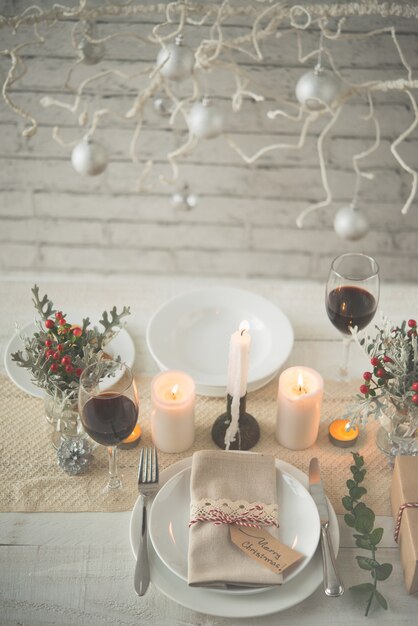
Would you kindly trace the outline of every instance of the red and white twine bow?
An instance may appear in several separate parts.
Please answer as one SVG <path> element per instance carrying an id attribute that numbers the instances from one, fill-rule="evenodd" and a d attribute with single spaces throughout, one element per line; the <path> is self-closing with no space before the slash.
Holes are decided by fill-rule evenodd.
<path id="1" fill-rule="evenodd" d="M 403 504 L 399 507 L 399 509 L 397 519 L 394 532 L 394 538 L 395 542 L 398 542 L 399 535 L 400 529 L 403 513 L 406 508 L 418 508 L 418 502 L 407 502 Z"/>
<path id="2" fill-rule="evenodd" d="M 198 512 L 191 507 L 192 513 L 189 527 L 199 522 L 211 522 L 215 525 L 230 524 L 235 524 L 241 526 L 260 528 L 266 526 L 274 526 L 278 527 L 277 514 L 267 512 L 262 504 L 255 504 L 248 508 L 241 508 L 233 510 L 228 506 L 228 511 L 223 510 L 218 506 L 198 508 Z"/>

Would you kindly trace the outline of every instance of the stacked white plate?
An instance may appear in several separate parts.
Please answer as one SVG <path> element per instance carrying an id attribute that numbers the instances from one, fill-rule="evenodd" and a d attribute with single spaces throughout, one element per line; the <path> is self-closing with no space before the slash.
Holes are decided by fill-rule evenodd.
<path id="1" fill-rule="evenodd" d="M 308 481 L 306 475 L 288 463 L 276 461 L 277 484 L 280 522 L 280 539 L 305 555 L 286 576 L 281 586 L 260 588 L 214 589 L 187 586 L 188 522 L 189 518 L 191 457 L 174 464 L 160 474 L 160 490 L 154 500 L 149 518 L 149 549 L 151 582 L 166 595 L 178 603 L 190 609 L 215 616 L 235 618 L 256 617 L 281 611 L 302 601 L 314 592 L 322 581 L 323 575 L 321 550 L 318 546 L 320 530 L 318 511 L 306 488 Z M 137 554 L 141 523 L 139 497 L 131 515 L 130 537 L 133 554 Z M 338 522 L 333 508 L 328 501 L 330 516 L 330 526 L 332 543 L 336 554 L 339 546 L 339 533 Z"/>
<path id="2" fill-rule="evenodd" d="M 197 394 L 218 397 L 223 397 L 226 392 L 228 357 L 230 336 L 238 329 L 241 322 L 246 319 L 249 323 L 251 339 L 250 360 L 248 376 L 248 391 L 253 391 L 265 385 L 275 376 L 290 354 L 293 344 L 293 330 L 288 319 L 282 311 L 268 300 L 256 294 L 238 289 L 226 287 L 214 287 L 193 291 L 173 298 L 158 309 L 148 324 L 146 337 L 149 350 L 161 370 L 177 369 L 187 372 L 195 381 Z"/>

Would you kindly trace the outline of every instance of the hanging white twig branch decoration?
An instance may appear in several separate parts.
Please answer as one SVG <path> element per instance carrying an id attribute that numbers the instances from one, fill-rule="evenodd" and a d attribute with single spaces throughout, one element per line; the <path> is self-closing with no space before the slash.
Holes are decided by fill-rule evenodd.
<path id="1" fill-rule="evenodd" d="M 397 148 L 407 136 L 409 136 L 418 124 L 418 109 L 416 101 L 409 89 L 405 91 L 411 101 L 415 116 L 414 120 L 411 124 L 391 145 L 391 152 L 406 172 L 407 171 L 412 177 L 412 182 L 411 191 L 402 209 L 402 214 L 406 214 L 416 194 L 417 188 L 418 176 L 417 172 L 410 167 L 402 158 L 398 153 Z"/>
<path id="2" fill-rule="evenodd" d="M 322 184 L 326 195 L 325 199 L 314 204 L 308 207 L 301 212 L 297 218 L 296 225 L 302 229 L 304 220 L 309 214 L 318 209 L 328 206 L 332 200 L 332 194 L 329 186 L 325 161 L 323 150 L 323 142 L 329 132 L 336 122 L 341 112 L 341 108 L 338 108 L 332 115 L 331 119 L 321 132 L 317 141 L 317 148 Z"/>
<path id="3" fill-rule="evenodd" d="M 87 0 L 79 0 L 77 6 L 68 7 L 58 3 L 47 9 L 35 4 L 14 17 L 0 16 L 0 28 L 8 29 L 18 36 L 25 27 L 34 31 L 27 40 L 11 48 L 0 51 L 0 55 L 10 62 L 2 88 L 3 99 L 9 108 L 28 123 L 22 134 L 29 138 L 36 133 L 38 125 L 35 116 L 17 103 L 11 92 L 28 71 L 28 60 L 23 58 L 31 46 L 45 43 L 46 33 L 41 35 L 37 29 L 41 24 L 50 27 L 57 23 L 71 22 L 70 41 L 76 57 L 64 71 L 63 90 L 71 94 L 71 102 L 47 94 L 40 101 L 44 107 L 58 107 L 77 117 L 78 125 L 84 128 L 90 139 L 97 131 L 104 117 L 113 116 L 133 127 L 129 150 L 130 158 L 137 167 L 142 165 L 139 145 L 145 120 L 146 106 L 162 92 L 171 104 L 167 114 L 171 128 L 183 121 L 188 127 L 190 111 L 208 90 L 207 78 L 211 72 L 216 84 L 216 72 L 227 72 L 230 77 L 229 101 L 232 112 L 238 115 L 246 98 L 257 104 L 269 101 L 268 118 L 273 121 L 280 118 L 301 126 L 296 142 L 279 141 L 263 146 L 252 155 L 245 152 L 230 132 L 225 134 L 226 143 L 247 164 L 252 164 L 270 152 L 281 150 L 300 150 L 304 147 L 308 130 L 315 121 L 331 116 L 317 138 L 317 150 L 320 175 L 325 197 L 302 211 L 296 221 L 300 228 L 308 214 L 331 204 L 332 200 L 323 147 L 324 141 L 336 123 L 345 103 L 358 96 L 367 97 L 369 112 L 365 119 L 373 122 L 375 139 L 371 146 L 351 158 L 356 177 L 355 195 L 357 200 L 361 178 L 373 180 L 373 173 L 360 169 L 359 163 L 380 146 L 380 126 L 374 111 L 374 93 L 394 91 L 407 93 L 414 113 L 414 120 L 391 144 L 391 153 L 400 167 L 412 177 L 411 189 L 401 212 L 406 214 L 417 193 L 418 174 L 400 155 L 398 149 L 401 143 L 412 134 L 418 124 L 417 102 L 411 90 L 418 89 L 418 82 L 400 44 L 395 27 L 391 24 L 365 32 L 345 31 L 351 17 L 379 16 L 386 21 L 396 17 L 418 20 L 418 6 L 414 3 L 391 3 L 368 0 L 357 2 L 292 5 L 285 1 L 266 4 L 257 1 L 237 3 L 224 0 L 220 4 L 180 0 L 162 4 L 106 1 L 89 8 Z M 180 97 L 177 93 L 177 85 L 163 74 L 172 52 L 160 63 L 155 62 L 130 74 L 117 69 L 102 69 L 73 86 L 73 80 L 89 62 L 96 63 L 102 58 L 89 59 L 81 43 L 99 47 L 118 39 L 133 41 L 142 49 L 145 45 L 168 51 L 189 28 L 206 30 L 194 50 L 194 66 Z M 264 60 L 263 43 L 271 39 L 281 45 L 292 34 L 296 35 L 297 59 L 303 65 L 315 58 L 317 74 L 324 71 L 341 83 L 341 90 L 333 102 L 313 96 L 300 104 L 280 92 L 279 85 L 261 85 L 256 73 L 245 69 L 245 62 L 259 64 Z M 335 61 L 333 45 L 341 41 L 357 41 L 389 35 L 406 74 L 389 79 L 358 82 L 349 79 Z M 91 112 L 87 89 L 102 80 L 112 84 L 118 79 L 125 85 L 140 77 L 141 83 L 127 111 L 114 110 L 102 104 Z M 141 17 L 156 13 L 162 15 L 162 22 L 149 27 L 149 34 L 145 36 L 123 27 L 103 36 L 99 36 L 93 29 L 97 20 Z M 173 185 L 180 176 L 180 161 L 206 139 L 196 136 L 190 129 L 184 144 L 164 155 L 171 169 L 170 175 L 160 175 L 157 180 Z M 312 30 L 319 34 L 319 45 L 308 52 L 303 51 L 305 33 Z M 154 165 L 150 158 L 143 167 L 138 182 L 138 189 L 150 189 L 145 185 Z M 54 125 L 53 138 L 64 148 L 72 147 L 78 141 L 63 141 L 59 126 Z M 245 20 L 247 29 L 241 33 L 228 30 L 233 17 Z"/>

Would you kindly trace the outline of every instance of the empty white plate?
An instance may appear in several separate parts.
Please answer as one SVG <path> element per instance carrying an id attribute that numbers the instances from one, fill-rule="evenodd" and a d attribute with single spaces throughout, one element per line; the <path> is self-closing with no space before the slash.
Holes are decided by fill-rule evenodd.
<path id="1" fill-rule="evenodd" d="M 155 497 L 150 514 L 149 525 L 149 534 L 155 550 L 159 557 L 169 569 L 187 582 L 190 503 L 190 487 L 191 467 L 181 471 L 170 479 L 160 490 Z M 308 563 L 314 554 L 319 540 L 320 526 L 318 510 L 311 496 L 301 483 L 285 471 L 276 468 L 279 512 L 279 541 L 303 554 L 303 558 L 284 576 L 284 584 L 299 574 Z M 241 589 L 227 591 L 230 593 L 256 593 L 265 589 Z"/>
<path id="2" fill-rule="evenodd" d="M 231 334 L 236 331 L 243 320 L 248 320 L 250 327 L 251 343 L 248 379 L 248 391 L 253 391 L 263 386 L 273 378 L 289 356 L 293 343 L 293 330 L 288 319 L 281 310 L 268 300 L 256 294 L 238 289 L 226 287 L 214 287 L 193 291 L 173 298 L 158 309 L 148 324 L 146 337 L 149 350 L 161 370 L 178 369 L 186 372 L 195 380 L 197 393 L 213 396 L 222 397 L 226 392 L 229 345 Z"/>

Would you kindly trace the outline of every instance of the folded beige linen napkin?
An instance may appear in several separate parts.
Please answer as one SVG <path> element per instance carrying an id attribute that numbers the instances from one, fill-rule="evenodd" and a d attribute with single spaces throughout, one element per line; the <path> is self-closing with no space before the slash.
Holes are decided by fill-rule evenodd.
<path id="1" fill-rule="evenodd" d="M 277 493 L 274 457 L 269 455 L 230 451 L 206 451 L 195 452 L 192 459 L 191 484 L 191 522 L 198 517 L 204 517 L 204 513 L 199 515 L 207 504 L 206 510 L 220 510 L 228 513 L 240 507 L 246 502 L 250 504 L 259 503 L 266 505 L 262 510 L 272 512 L 273 517 L 277 518 Z M 211 521 L 199 521 L 191 524 L 189 531 L 188 582 L 190 586 L 207 586 L 224 588 L 228 586 L 256 586 L 276 585 L 282 583 L 282 576 L 268 569 L 247 556 L 231 541 L 229 524 L 223 523 L 217 525 Z M 278 527 L 268 526 L 268 530 L 274 537 L 278 538 Z M 217 502 L 219 507 L 213 506 Z"/>

